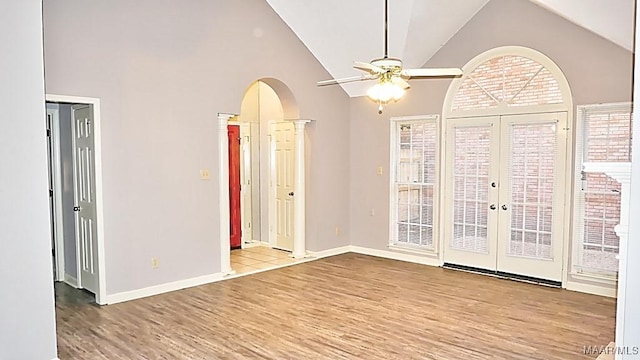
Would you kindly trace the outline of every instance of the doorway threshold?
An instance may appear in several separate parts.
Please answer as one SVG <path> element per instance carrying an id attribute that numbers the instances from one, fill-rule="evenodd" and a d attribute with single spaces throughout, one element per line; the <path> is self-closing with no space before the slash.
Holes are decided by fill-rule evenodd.
<path id="1" fill-rule="evenodd" d="M 561 288 L 563 284 L 559 281 L 550 280 L 527 276 L 526 275 L 516 274 L 499 271 L 485 269 L 462 265 L 449 263 L 444 263 L 443 268 L 447 269 L 463 271 L 480 274 L 492 276 L 500 278 L 523 282 L 557 288 Z"/>

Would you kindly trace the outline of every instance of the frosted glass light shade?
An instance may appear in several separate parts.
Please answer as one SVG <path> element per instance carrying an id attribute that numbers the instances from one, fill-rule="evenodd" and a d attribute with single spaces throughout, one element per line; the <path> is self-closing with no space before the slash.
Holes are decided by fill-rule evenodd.
<path id="1" fill-rule="evenodd" d="M 368 90 L 367 94 L 373 101 L 385 103 L 391 100 L 398 101 L 404 94 L 405 90 L 401 87 L 388 81 L 382 81 L 377 83 Z"/>

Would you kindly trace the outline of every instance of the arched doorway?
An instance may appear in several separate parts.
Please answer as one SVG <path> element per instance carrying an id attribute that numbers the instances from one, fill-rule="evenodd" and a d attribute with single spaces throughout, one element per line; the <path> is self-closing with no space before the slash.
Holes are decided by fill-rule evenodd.
<path id="1" fill-rule="evenodd" d="M 234 164 L 234 159 L 228 158 L 230 152 L 229 141 L 240 141 L 239 159 L 241 174 L 241 192 L 234 195 L 240 197 L 240 211 L 230 211 L 229 204 L 221 204 L 220 210 L 222 267 L 222 273 L 233 273 L 230 262 L 229 230 L 234 228 L 234 219 L 230 214 L 239 214 L 242 218 L 242 247 L 259 244 L 291 252 L 292 257 L 299 258 L 306 256 L 304 233 L 305 229 L 304 162 L 304 126 L 308 121 L 299 119 L 299 114 L 294 96 L 285 84 L 274 78 L 264 78 L 252 83 L 245 92 L 241 106 L 241 111 L 239 115 L 219 114 L 220 150 L 220 172 L 227 175 L 221 175 L 221 202 L 228 199 L 232 205 L 237 203 L 228 197 L 235 194 L 222 186 L 228 184 L 222 178 L 229 175 L 229 163 Z M 221 133 L 229 134 L 232 126 L 238 128 L 241 136 L 228 140 L 225 145 Z"/>
<path id="2" fill-rule="evenodd" d="M 568 82 L 556 64 L 544 55 L 532 49 L 510 46 L 490 50 L 471 60 L 464 68 L 464 76 L 452 82 L 448 91 L 443 108 L 444 128 L 446 132 L 444 168 L 442 181 L 445 185 L 443 207 L 443 256 L 445 264 L 529 277 L 560 285 L 566 278 L 569 225 L 571 186 L 572 101 Z"/>

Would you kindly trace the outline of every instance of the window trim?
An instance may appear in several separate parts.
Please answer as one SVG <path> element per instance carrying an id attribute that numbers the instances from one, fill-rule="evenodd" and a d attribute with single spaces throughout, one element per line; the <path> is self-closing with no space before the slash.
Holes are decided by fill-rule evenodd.
<path id="1" fill-rule="evenodd" d="M 439 254 L 440 238 L 440 202 L 441 192 L 440 187 L 441 161 L 442 129 L 440 119 L 440 115 L 436 114 L 428 115 L 406 116 L 390 117 L 390 136 L 389 177 L 389 233 L 388 248 L 392 250 L 408 251 L 413 253 L 428 254 L 436 256 Z M 397 210 L 397 202 L 398 202 L 396 177 L 397 173 L 397 162 L 399 154 L 398 129 L 401 124 L 413 124 L 418 122 L 434 123 L 436 128 L 434 190 L 432 241 L 432 246 L 400 243 L 396 239 L 398 229 L 397 222 L 398 215 Z"/>

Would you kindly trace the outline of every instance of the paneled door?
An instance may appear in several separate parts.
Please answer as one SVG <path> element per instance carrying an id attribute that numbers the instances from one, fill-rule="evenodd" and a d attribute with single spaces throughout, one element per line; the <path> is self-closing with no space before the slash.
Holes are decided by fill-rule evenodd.
<path id="1" fill-rule="evenodd" d="M 560 282 L 562 275 L 562 258 L 563 244 L 565 161 L 566 149 L 566 113 L 543 113 L 522 115 L 453 119 L 448 121 L 446 201 L 449 206 L 445 219 L 446 227 L 444 255 L 445 262 L 493 271 L 527 276 Z"/>
<path id="2" fill-rule="evenodd" d="M 229 188 L 230 220 L 230 249 L 241 248 L 242 233 L 241 210 L 241 190 L 240 167 L 240 127 L 237 125 L 228 125 L 228 143 L 229 165 Z"/>
<path id="3" fill-rule="evenodd" d="M 295 195 L 294 190 L 294 131 L 293 122 L 277 122 L 274 127 L 275 151 L 275 190 L 276 194 L 275 199 L 275 230 L 276 242 L 275 247 L 281 249 L 291 251 L 293 250 L 293 216 L 294 212 L 293 199 Z"/>
<path id="4" fill-rule="evenodd" d="M 75 205 L 74 209 L 76 216 L 76 242 L 79 246 L 80 275 L 78 280 L 80 286 L 96 294 L 98 290 L 98 261 L 96 209 L 95 174 L 94 152 L 95 146 L 94 134 L 93 111 L 92 107 L 87 105 L 73 105 L 73 142 Z"/>

